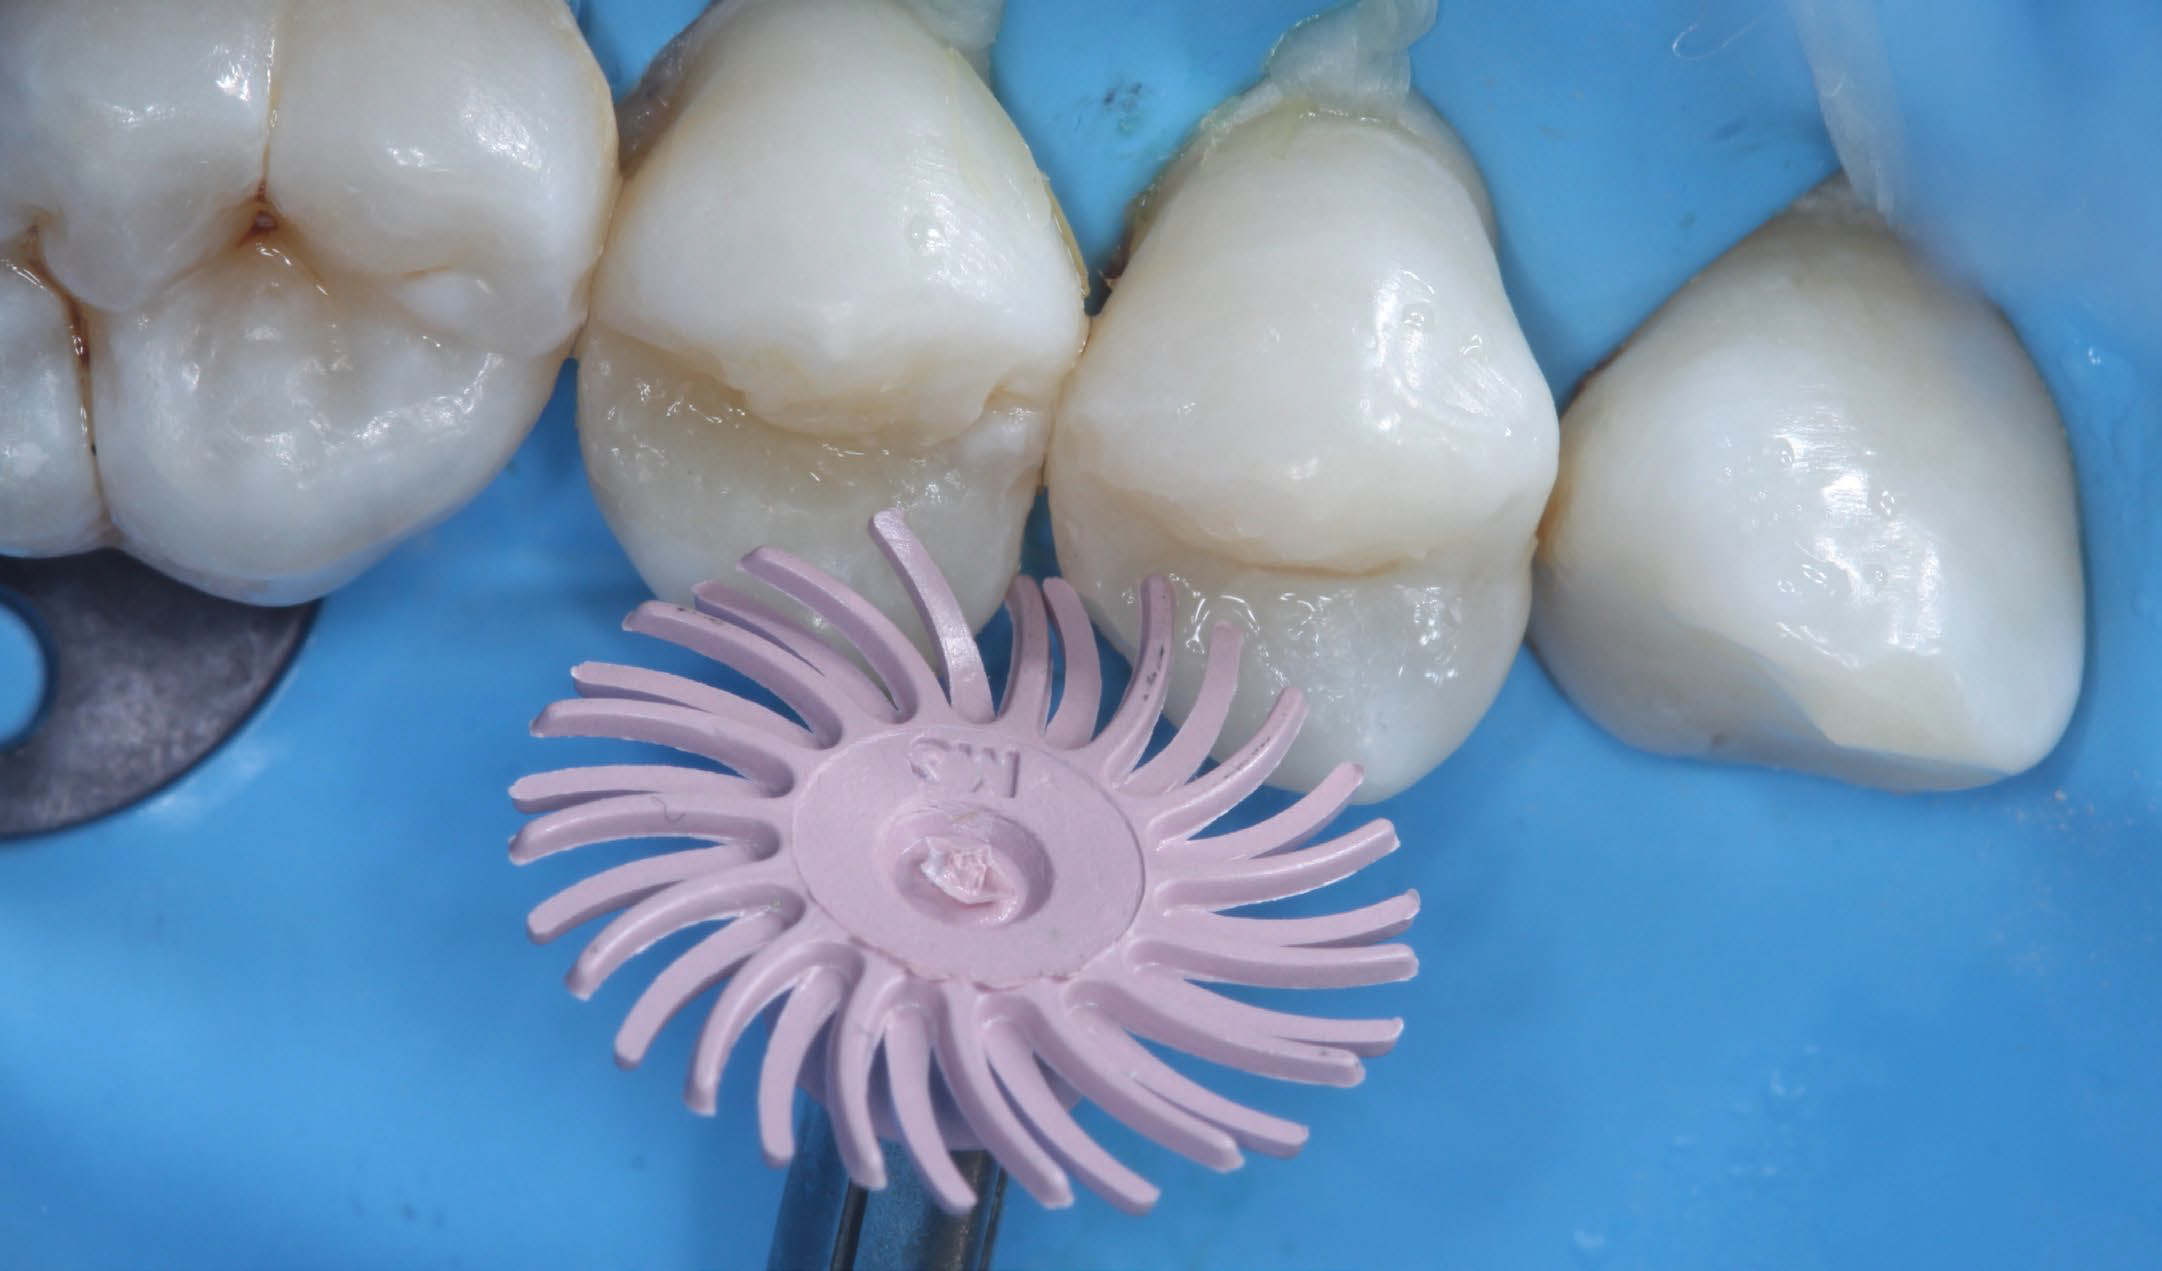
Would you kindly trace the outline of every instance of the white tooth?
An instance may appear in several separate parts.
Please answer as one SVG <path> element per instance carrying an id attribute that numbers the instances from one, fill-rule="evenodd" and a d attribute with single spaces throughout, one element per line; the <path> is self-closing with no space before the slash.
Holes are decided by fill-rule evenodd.
<path id="1" fill-rule="evenodd" d="M 1556 440 L 1552 399 L 1511 314 L 1492 248 L 1482 185 L 1461 144 L 1409 85 L 1405 49 L 1431 19 L 1431 5 L 1369 1 L 1300 26 L 1277 49 L 1264 82 L 1211 117 L 1144 202 L 1129 265 L 1117 282 L 1058 412 L 1048 475 L 1061 567 L 1130 652 L 1138 635 L 1137 579 L 1161 571 L 1182 585 L 1185 650 L 1174 674 L 1173 713 L 1182 717 L 1197 686 L 1207 627 L 1226 620 L 1248 631 L 1240 703 L 1219 755 L 1238 743 L 1285 684 L 1304 690 L 1313 715 L 1279 777 L 1308 786 L 1341 759 L 1366 767 L 1368 799 L 1402 790 L 1455 748 L 1490 704 L 1523 637 L 1533 530 L 1553 477 Z"/>
<path id="2" fill-rule="evenodd" d="M 92 318 L 93 400 L 104 489 L 131 549 L 167 572 L 208 590 L 268 604 L 326 593 L 420 525 L 464 501 L 500 468 L 546 400 L 553 383 L 552 366 L 415 334 L 411 317 L 356 276 L 319 273 L 286 235 L 274 233 L 221 255 L 128 315 Z"/>
<path id="3" fill-rule="evenodd" d="M 94 4 L 47 0 L 7 0 L 0 4 L 0 240 L 33 228 L 48 275 L 83 306 L 128 310 L 240 237 L 255 214 L 270 126 L 273 47 L 282 4 L 277 0 L 134 0 Z"/>
<path id="4" fill-rule="evenodd" d="M 739 0 L 712 8 L 665 53 L 623 111 L 628 174 L 595 288 L 594 317 L 580 349 L 580 425 L 589 473 L 606 515 L 645 580 L 661 595 L 681 600 L 699 580 L 730 575 L 743 553 L 768 542 L 811 558 L 907 621 L 904 604 L 863 530 L 877 509 L 899 504 L 954 583 L 971 621 L 987 619 L 1017 563 L 1020 530 L 1038 479 L 1049 409 L 1084 337 L 1084 281 L 1055 205 L 1020 136 L 961 50 L 941 41 L 909 7 L 884 0 Z M 996 4 L 943 5 L 939 30 L 990 32 Z"/>
<path id="5" fill-rule="evenodd" d="M 277 210 L 323 266 L 365 276 L 433 332 L 507 355 L 554 363 L 585 317 L 585 288 L 615 192 L 613 114 L 605 82 L 561 0 L 298 0 L 282 42 L 277 123 L 268 158 L 269 189 Z"/>
<path id="6" fill-rule="evenodd" d="M 2083 592 L 2073 478 L 2065 437 L 2047 392 L 2007 323 L 1984 301 L 1933 275 L 1837 181 L 1747 238 L 1674 297 L 1583 390 L 1566 415 L 1561 479 L 1542 534 L 1532 638 L 1570 698 L 1625 742 L 1666 753 L 1770 764 L 1896 789 L 1964 788 L 2020 771 L 2041 760 L 2064 730 L 2079 691 L 2083 653 Z"/>
<path id="7" fill-rule="evenodd" d="M 62 554 L 95 547 L 108 536 L 85 411 L 83 373 L 74 324 L 67 302 L 36 274 L 20 248 L 0 248 L 0 543 L 27 554 Z"/>
<path id="8" fill-rule="evenodd" d="M 497 471 L 535 418 L 580 321 L 614 186 L 614 127 L 605 83 L 559 0 L 379 0 L 363 5 L 314 0 L 174 6 L 137 1 L 113 6 L 8 6 L 0 36 L 0 76 L 20 121 L 0 137 L 1 206 L 26 227 L 51 279 L 82 306 L 90 369 L 90 427 L 107 515 L 126 549 L 207 590 L 267 604 L 308 599 L 353 576 L 400 539 L 450 513 Z M 0 551 L 45 550 L 11 534 Z"/>

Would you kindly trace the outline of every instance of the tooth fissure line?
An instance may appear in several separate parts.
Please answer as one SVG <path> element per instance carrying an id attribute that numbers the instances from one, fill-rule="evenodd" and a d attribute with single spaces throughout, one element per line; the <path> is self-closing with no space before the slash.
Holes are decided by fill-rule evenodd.
<path id="1" fill-rule="evenodd" d="M 111 538 L 95 463 L 96 447 L 89 420 L 89 368 L 83 316 L 75 302 L 46 276 L 38 248 L 38 228 L 35 224 L 13 244 L 0 244 L 0 344 L 0 497 L 0 542 L 16 540 L 39 552 L 62 553 L 100 546 Z"/>
<path id="2" fill-rule="evenodd" d="M 605 84 L 563 6 L 550 0 L 391 0 L 354 7 L 285 0 L 210 0 L 183 7 L 140 1 L 115 8 L 27 4 L 0 11 L 0 190 L 0 238 L 30 230 L 51 292 L 67 299 L 85 367 L 78 389 L 103 535 L 187 581 L 230 596 L 278 604 L 305 599 L 345 580 L 405 535 L 443 517 L 490 477 L 531 422 L 578 325 L 614 187 L 614 128 Z M 0 551 L 38 554 L 81 547 L 23 510 L 42 497 L 21 464 L 0 475 Z M 0 448 L 54 424 L 0 418 Z M 0 402 L 24 397 L 28 384 L 0 383 Z"/>

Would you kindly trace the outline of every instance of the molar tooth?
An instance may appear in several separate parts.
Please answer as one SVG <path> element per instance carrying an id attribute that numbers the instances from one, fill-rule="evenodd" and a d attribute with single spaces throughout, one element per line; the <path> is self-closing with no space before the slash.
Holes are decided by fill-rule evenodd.
<path id="1" fill-rule="evenodd" d="M 448 515 L 496 472 L 534 420 L 579 324 L 615 184 L 613 119 L 606 86 L 565 9 L 555 0 L 197 0 L 114 0 L 99 4 L 0 3 L 0 229 L 78 308 L 89 369 L 88 410 L 73 461 L 30 472 L 24 442 L 8 434 L 9 470 L 0 474 L 0 552 L 48 554 L 107 538 L 201 588 L 262 604 L 303 601 L 342 583 L 407 535 Z M 0 364 L 0 400 L 37 395 L 49 378 Z M 23 322 L 52 324 L 31 287 L 13 287 L 8 305 Z"/>
<path id="2" fill-rule="evenodd" d="M 284 0 L 130 0 L 100 4 L 17 0 L 0 5 L 0 239 L 34 227 L 47 275 L 80 305 L 130 310 L 240 238 L 255 214 L 270 129 L 272 61 Z"/>
<path id="3" fill-rule="evenodd" d="M 500 469 L 549 395 L 553 376 L 530 363 L 449 340 L 415 337 L 407 315 L 354 276 L 317 271 L 290 238 L 274 232 L 217 258 L 128 315 L 91 317 L 91 342 L 100 353 L 92 378 L 100 473 L 113 518 L 133 552 L 196 587 L 260 603 L 285 603 L 326 592 L 371 562 L 389 546 L 466 499 Z"/>
<path id="4" fill-rule="evenodd" d="M 284 36 L 278 115 L 267 158 L 268 187 L 281 222 L 303 240 L 320 266 L 367 277 L 429 331 L 516 358 L 558 359 L 585 319 L 587 282 L 597 260 L 617 183 L 599 170 L 614 163 L 614 127 L 605 84 L 561 0 L 370 0 L 365 4 L 299 0 Z M 403 62 L 410 73 L 385 76 L 382 68 Z"/>

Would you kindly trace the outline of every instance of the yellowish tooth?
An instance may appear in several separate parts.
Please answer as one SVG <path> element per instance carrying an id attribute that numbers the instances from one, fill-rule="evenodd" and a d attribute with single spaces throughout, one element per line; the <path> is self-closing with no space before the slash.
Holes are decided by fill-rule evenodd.
<path id="1" fill-rule="evenodd" d="M 1433 17 L 1430 3 L 1362 0 L 1294 30 L 1279 46 L 1261 83 L 1208 118 L 1141 205 L 1130 253 L 1057 414 L 1048 477 L 1061 568 L 1129 653 L 1139 635 L 1138 578 L 1161 571 L 1181 585 L 1184 647 L 1174 666 L 1171 712 L 1182 719 L 1198 688 L 1209 627 L 1224 621 L 1245 632 L 1241 696 L 1218 755 L 1237 746 L 1287 685 L 1305 692 L 1312 715 L 1279 775 L 1289 785 L 1311 785 L 1342 759 L 1365 767 L 1367 799 L 1409 786 L 1455 749 L 1490 705 L 1519 647 L 1529 604 L 1531 537 L 1554 474 L 1554 405 L 1503 293 L 1484 186 L 1456 135 L 1410 87 L 1407 47 Z"/>
<path id="2" fill-rule="evenodd" d="M 807 556 L 914 624 L 862 529 L 873 511 L 898 504 L 956 585 L 972 622 L 988 618 L 1017 563 L 1020 532 L 1037 483 L 1050 409 L 1084 338 L 1084 284 L 1048 188 L 1015 128 L 953 38 L 988 38 L 997 5 L 939 5 L 935 31 L 914 6 L 893 0 L 734 0 L 711 9 L 666 51 L 623 109 L 628 174 L 595 288 L 594 317 L 580 349 L 580 427 L 590 476 L 612 528 L 657 593 L 682 600 L 697 581 L 730 574 L 742 553 L 768 542 Z"/>

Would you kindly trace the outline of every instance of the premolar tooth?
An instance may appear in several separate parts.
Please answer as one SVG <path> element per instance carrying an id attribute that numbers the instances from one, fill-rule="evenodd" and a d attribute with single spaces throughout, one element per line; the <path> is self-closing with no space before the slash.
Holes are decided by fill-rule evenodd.
<path id="1" fill-rule="evenodd" d="M 2047 392 L 2007 323 L 1984 301 L 1932 275 L 1838 180 L 1756 232 L 1688 283 L 1580 393 L 1565 415 L 1562 475 L 1542 533 L 1532 631 L 1538 651 L 1570 698 L 1623 741 L 1664 753 L 1764 763 L 1900 790 L 1978 785 L 2037 763 L 2062 733 L 2078 694 L 2083 654 L 2083 595 L 2074 487 L 2066 440 Z"/>
<path id="2" fill-rule="evenodd" d="M 836 573 L 860 575 L 854 588 L 912 631 L 916 620 L 898 581 L 833 542 L 837 524 L 863 524 L 904 495 L 910 498 L 910 527 L 939 560 L 959 562 L 949 578 L 965 611 L 978 623 L 999 605 L 1012 569 L 999 570 L 996 558 L 1017 556 L 1016 537 L 1035 496 L 1049 420 L 1041 408 L 989 405 L 979 423 L 950 440 L 905 449 L 840 445 L 769 426 L 715 378 L 685 371 L 680 363 L 636 341 L 595 326 L 581 343 L 579 425 L 601 507 L 658 593 L 682 600 L 698 581 L 734 575 L 715 558 L 736 545 L 789 544 Z"/>
<path id="3" fill-rule="evenodd" d="M 627 178 L 595 289 L 594 316 L 580 349 L 580 429 L 592 482 L 609 521 L 647 582 L 661 595 L 684 600 L 694 583 L 731 572 L 738 556 L 765 542 L 811 557 L 913 628 L 915 620 L 861 534 L 872 512 L 899 504 L 956 586 L 972 622 L 988 618 L 1017 562 L 1020 530 L 1038 479 L 1049 410 L 1084 337 L 1084 281 L 1050 192 L 1017 133 L 963 51 L 941 41 L 907 5 L 887 0 L 734 0 L 711 9 L 666 51 L 623 109 Z M 961 5 L 973 20 L 941 29 L 989 31 L 996 4 Z"/>
<path id="4" fill-rule="evenodd" d="M 1277 47 L 1262 83 L 1209 118 L 1140 206 L 1132 250 L 1059 409 L 1048 470 L 1061 567 L 1130 653 L 1139 631 L 1134 579 L 1163 571 L 1183 585 L 1186 650 L 1175 666 L 1172 712 L 1182 718 L 1198 686 L 1207 624 L 1225 619 L 1247 630 L 1240 701 L 1224 745 L 1234 747 L 1284 685 L 1303 688 L 1313 711 L 1279 777 L 1310 785 L 1341 759 L 1366 767 L 1368 799 L 1403 789 L 1453 750 L 1490 704 L 1520 644 L 1528 603 L 1532 533 L 1553 477 L 1554 406 L 1502 292 L 1484 189 L 1462 144 L 1410 86 L 1407 47 L 1433 17 L 1419 0 L 1363 0 L 1298 28 Z"/>

